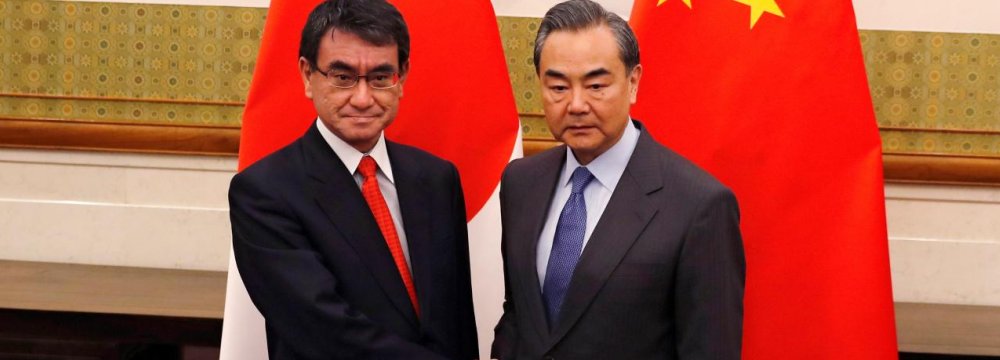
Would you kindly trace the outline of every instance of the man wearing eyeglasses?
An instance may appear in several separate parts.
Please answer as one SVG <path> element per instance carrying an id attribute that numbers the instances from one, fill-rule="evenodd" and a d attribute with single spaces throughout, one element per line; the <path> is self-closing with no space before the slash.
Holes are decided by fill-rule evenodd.
<path id="1" fill-rule="evenodd" d="M 236 175 L 229 190 L 236 261 L 249 294 L 265 318 L 270 359 L 478 359 L 470 279 L 468 244 L 463 196 L 456 168 L 450 163 L 418 149 L 388 141 L 383 131 L 395 118 L 409 66 L 409 35 L 401 13 L 383 0 L 326 0 L 312 11 L 302 32 L 298 65 L 306 96 L 313 102 L 319 118 L 301 138 Z"/>

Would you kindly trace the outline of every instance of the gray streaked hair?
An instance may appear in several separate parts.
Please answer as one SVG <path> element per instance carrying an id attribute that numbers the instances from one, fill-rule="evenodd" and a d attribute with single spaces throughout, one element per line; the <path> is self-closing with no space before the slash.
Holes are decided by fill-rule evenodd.
<path id="1" fill-rule="evenodd" d="M 540 70 L 539 64 L 542 49 L 549 34 L 556 31 L 577 31 L 603 25 L 607 26 L 612 32 L 618 44 L 620 57 L 629 73 L 639 64 L 639 48 L 635 35 L 627 22 L 615 13 L 608 11 L 599 4 L 590 0 L 569 0 L 556 5 L 547 12 L 543 18 L 539 27 L 534 46 L 534 64 L 537 74 Z"/>

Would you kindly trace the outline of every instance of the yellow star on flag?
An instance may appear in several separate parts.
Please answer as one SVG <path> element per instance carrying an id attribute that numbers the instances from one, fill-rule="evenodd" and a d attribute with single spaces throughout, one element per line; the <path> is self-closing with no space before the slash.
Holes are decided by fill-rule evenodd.
<path id="1" fill-rule="evenodd" d="M 751 7 L 751 11 L 750 28 L 752 29 L 763 14 L 765 12 L 781 17 L 784 17 L 783 13 L 774 0 L 733 0 Z"/>
<path id="2" fill-rule="evenodd" d="M 682 1 L 689 9 L 692 8 L 691 0 L 682 0 Z M 663 4 L 669 0 L 658 0 L 657 6 L 659 6 Z"/>

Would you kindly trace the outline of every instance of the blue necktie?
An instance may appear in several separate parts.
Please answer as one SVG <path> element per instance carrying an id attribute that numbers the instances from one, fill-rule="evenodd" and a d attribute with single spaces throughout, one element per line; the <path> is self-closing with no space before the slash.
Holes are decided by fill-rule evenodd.
<path id="1" fill-rule="evenodd" d="M 594 178 L 592 174 L 585 167 L 577 167 L 571 177 L 572 191 L 570 196 L 563 208 L 558 221 L 551 251 L 548 261 L 543 288 L 543 295 L 550 328 L 554 328 L 558 320 L 560 309 L 567 291 L 575 268 L 581 255 L 586 228 L 587 212 L 583 191 Z"/>

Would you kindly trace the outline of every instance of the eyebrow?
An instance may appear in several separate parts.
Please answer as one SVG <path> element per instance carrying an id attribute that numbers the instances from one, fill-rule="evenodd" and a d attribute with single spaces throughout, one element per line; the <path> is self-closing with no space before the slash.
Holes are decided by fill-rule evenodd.
<path id="1" fill-rule="evenodd" d="M 351 65 L 339 60 L 330 63 L 329 70 L 339 70 L 357 73 L 357 68 Z M 383 63 L 373 68 L 368 72 L 395 72 L 396 68 L 392 65 L 388 63 Z"/>
<path id="2" fill-rule="evenodd" d="M 589 71 L 582 77 L 585 79 L 590 79 L 611 74 L 611 72 L 604 68 L 600 68 Z M 549 77 L 561 79 L 568 79 L 568 76 L 565 74 L 556 70 L 548 69 L 544 72 L 544 77 Z"/>
<path id="3" fill-rule="evenodd" d="M 383 63 L 369 70 L 369 73 L 376 72 L 396 72 L 396 68 L 392 65 L 387 63 Z"/>
<path id="4" fill-rule="evenodd" d="M 547 69 L 544 73 L 545 78 L 546 77 L 551 77 L 561 79 L 567 79 L 568 77 L 564 74 L 558 71 L 550 69 Z"/>
<path id="5" fill-rule="evenodd" d="M 331 70 L 340 70 L 352 72 L 357 72 L 355 67 L 352 66 L 342 61 L 338 60 L 333 62 L 329 65 L 328 71 Z"/>
<path id="6" fill-rule="evenodd" d="M 610 75 L 611 73 L 610 71 L 604 68 L 599 68 L 590 71 L 586 73 L 584 77 L 585 79 L 589 79 L 597 77 L 606 75 Z"/>

